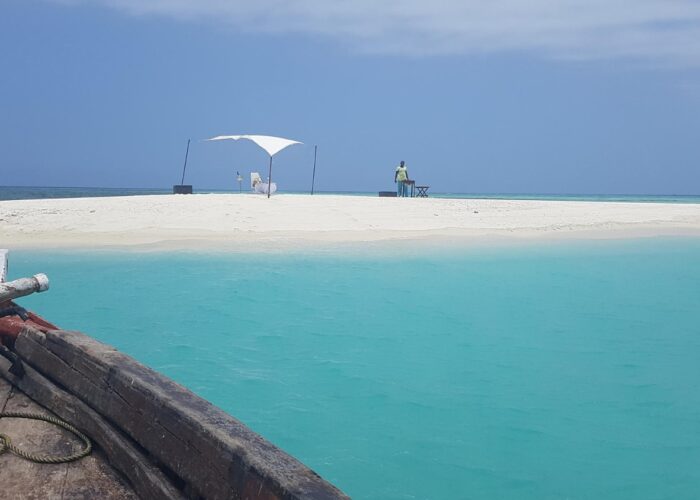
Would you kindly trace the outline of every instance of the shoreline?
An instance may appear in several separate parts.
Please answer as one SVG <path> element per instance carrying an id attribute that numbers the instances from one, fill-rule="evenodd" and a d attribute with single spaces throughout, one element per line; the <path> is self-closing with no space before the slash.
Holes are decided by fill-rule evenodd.
<path id="1" fill-rule="evenodd" d="M 611 240 L 663 237 L 700 237 L 700 205 L 693 204 L 574 201 L 418 198 L 399 199 L 359 196 L 337 195 L 318 196 L 282 194 L 269 199 L 256 195 L 205 194 L 201 195 L 152 195 L 96 198 L 72 198 L 0 201 L 0 246 L 21 249 L 127 249 L 141 251 L 176 250 L 204 250 L 272 252 L 299 249 L 375 246 L 403 248 L 432 248 L 524 244 L 540 242 Z"/>

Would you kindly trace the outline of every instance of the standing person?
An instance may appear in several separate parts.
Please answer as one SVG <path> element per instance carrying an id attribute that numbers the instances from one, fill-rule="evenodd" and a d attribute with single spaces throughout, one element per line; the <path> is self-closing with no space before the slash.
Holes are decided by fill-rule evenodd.
<path id="1" fill-rule="evenodd" d="M 401 161 L 395 172 L 395 183 L 397 183 L 397 197 L 407 197 L 407 183 L 405 182 L 409 180 L 408 171 L 404 161 Z"/>

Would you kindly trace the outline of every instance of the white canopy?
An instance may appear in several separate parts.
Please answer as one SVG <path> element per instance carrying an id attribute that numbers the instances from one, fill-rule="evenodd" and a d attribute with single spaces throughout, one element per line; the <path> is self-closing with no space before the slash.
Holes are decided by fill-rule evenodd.
<path id="1" fill-rule="evenodd" d="M 271 157 L 285 148 L 294 144 L 302 144 L 301 142 L 279 137 L 260 135 L 230 135 L 226 136 L 217 136 L 206 140 L 208 141 L 248 139 L 254 142 L 268 153 Z"/>

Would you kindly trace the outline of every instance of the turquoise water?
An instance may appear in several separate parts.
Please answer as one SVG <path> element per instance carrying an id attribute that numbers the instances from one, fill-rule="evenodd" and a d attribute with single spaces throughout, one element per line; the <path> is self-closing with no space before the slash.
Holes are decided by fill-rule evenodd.
<path id="1" fill-rule="evenodd" d="M 474 199 L 505 199 L 530 200 L 595 201 L 632 202 L 659 203 L 700 203 L 700 195 L 610 195 L 588 194 L 530 194 L 508 193 L 442 193 L 430 192 L 430 197 L 441 198 Z M 0 186 L 0 200 L 91 197 L 144 195 L 161 194 L 172 194 L 172 188 L 102 188 L 80 187 L 12 187 Z M 325 194 L 330 194 L 377 197 L 377 192 L 316 192 L 321 196 Z M 210 189 L 202 188 L 195 186 L 195 193 L 237 193 L 238 191 Z M 289 194 L 308 194 L 304 193 L 292 192 Z"/>
<path id="2" fill-rule="evenodd" d="M 0 201 L 5 200 L 40 199 L 71 198 L 121 196 L 162 194 L 170 194 L 173 190 L 157 189 L 123 188 L 103 188 L 81 187 L 20 187 L 0 186 Z"/>
<path id="3" fill-rule="evenodd" d="M 353 496 L 362 499 L 697 499 L 700 491 L 700 239 L 683 239 L 491 249 L 411 255 L 318 253 L 269 255 L 92 253 L 13 253 L 10 272 L 13 278 L 42 271 L 52 278 L 52 291 L 22 301 L 64 328 L 82 330 L 127 352 L 227 410 Z"/>

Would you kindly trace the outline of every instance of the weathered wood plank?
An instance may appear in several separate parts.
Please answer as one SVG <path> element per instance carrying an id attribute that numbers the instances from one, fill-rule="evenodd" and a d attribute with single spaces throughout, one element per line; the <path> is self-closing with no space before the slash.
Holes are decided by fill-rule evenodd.
<path id="1" fill-rule="evenodd" d="M 108 463 L 101 450 L 97 450 L 90 456 L 85 458 L 85 463 L 80 466 L 68 466 L 62 500 L 88 499 L 139 500 L 139 498 L 132 489 L 116 476 L 115 472 Z M 118 480 L 123 487 L 116 490 L 114 484 Z"/>
<path id="2" fill-rule="evenodd" d="M 58 499 L 97 498 L 109 500 L 136 500 L 134 493 L 106 464 L 103 455 L 97 450 L 92 454 L 77 462 L 65 464 L 35 464 L 8 453 L 0 455 L 0 497 L 5 498 L 32 499 Z M 56 455 L 69 453 L 75 445 L 79 445 L 74 436 L 62 429 L 43 422 L 23 419 L 4 418 L 0 420 L 0 432 L 9 435 L 15 444 L 25 449 L 39 453 Z M 15 390 L 7 402 L 6 411 L 19 411 L 50 414 L 22 393 Z"/>
<path id="3" fill-rule="evenodd" d="M 77 332 L 53 331 L 45 333 L 27 329 L 18 339 L 15 348 L 20 355 L 90 406 L 109 419 L 189 484 L 195 492 L 212 499 L 243 498 L 335 499 L 347 497 L 308 468 L 253 432 L 237 420 L 181 386 L 110 347 Z"/>
<path id="4" fill-rule="evenodd" d="M 62 498 L 61 492 L 67 469 L 67 464 L 61 464 L 53 466 L 42 466 L 21 459 L 9 453 L 0 454 L 0 483 L 4 492 L 12 492 L 23 498 Z M 65 431 L 59 429 L 55 434 L 50 435 L 48 425 L 34 426 L 34 422 L 26 420 L 2 418 L 0 422 L 0 433 L 10 436 L 14 444 L 30 451 L 42 450 L 45 454 L 54 453 L 60 454 L 71 451 L 66 445 L 66 438 Z M 37 409 L 28 398 L 14 390 L 5 405 L 5 411 L 33 411 Z"/>
<path id="5" fill-rule="evenodd" d="M 36 292 L 42 292 L 48 290 L 49 286 L 49 282 L 47 276 L 43 274 L 38 274 L 30 278 L 22 278 L 9 282 L 4 282 L 0 283 L 0 303 L 3 302 L 32 294 Z"/>
<path id="6" fill-rule="evenodd" d="M 11 393 L 12 389 L 11 384 L 7 381 L 0 377 L 0 413 L 4 410 L 5 405 Z"/>
<path id="7" fill-rule="evenodd" d="M 133 488 L 140 497 L 146 499 L 174 499 L 183 498 L 182 493 L 172 485 L 159 468 L 140 452 L 137 446 L 128 438 L 116 430 L 95 411 L 79 399 L 58 388 L 25 362 L 24 364 L 25 374 L 20 380 L 7 372 L 10 364 L 3 359 L 0 363 L 0 375 L 8 379 L 33 399 L 53 411 L 61 418 L 75 425 L 88 435 L 101 449 L 112 466 L 128 478 Z M 76 483 L 81 483 L 81 474 L 77 472 L 68 479 Z"/>

